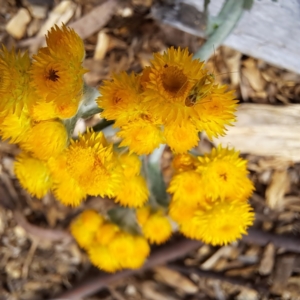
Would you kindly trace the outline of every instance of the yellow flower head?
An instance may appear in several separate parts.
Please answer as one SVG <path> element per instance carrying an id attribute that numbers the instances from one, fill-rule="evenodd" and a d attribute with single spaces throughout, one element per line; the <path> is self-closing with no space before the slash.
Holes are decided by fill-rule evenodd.
<path id="1" fill-rule="evenodd" d="M 194 213 L 199 207 L 199 204 L 191 203 L 183 201 L 175 201 L 173 198 L 169 206 L 169 216 L 175 221 L 179 224 L 183 224 L 190 221 L 192 217 L 193 219 Z"/>
<path id="2" fill-rule="evenodd" d="M 103 217 L 93 210 L 86 210 L 80 214 L 76 219 L 72 221 L 70 228 L 72 234 L 75 239 L 79 245 L 83 248 L 87 248 L 92 242 L 97 231 L 100 226 L 104 221 Z"/>
<path id="3" fill-rule="evenodd" d="M 246 234 L 247 228 L 253 224 L 254 216 L 252 209 L 248 203 L 239 201 L 232 201 L 227 199 L 224 201 L 221 200 L 214 202 L 210 209 L 201 209 L 195 210 L 194 215 L 190 220 L 181 224 L 180 231 L 186 236 L 190 238 L 202 240 L 203 242 L 211 244 L 214 246 L 219 245 L 225 245 L 241 238 L 242 234 Z"/>
<path id="4" fill-rule="evenodd" d="M 34 60 L 32 64 L 31 73 L 32 84 L 35 89 L 38 96 L 43 100 L 39 101 L 53 102 L 55 105 L 55 109 L 59 118 L 70 118 L 77 112 L 79 103 L 82 97 L 83 91 L 83 75 L 86 71 L 82 67 L 80 62 L 74 63 L 72 66 L 68 60 L 58 60 L 50 55 L 48 48 L 41 48 L 38 54 L 33 56 Z"/>
<path id="5" fill-rule="evenodd" d="M 27 51 L 22 56 L 20 52 L 16 53 L 14 49 L 9 52 L 3 45 L 0 51 L 0 108 L 1 114 L 4 112 L 8 112 L 15 113 L 19 114 L 22 110 L 27 101 L 27 97 L 29 92 L 29 76 L 28 72 L 30 67 L 30 59 Z"/>
<path id="6" fill-rule="evenodd" d="M 198 161 L 196 157 L 188 153 L 184 153 L 182 154 L 178 154 L 174 156 L 172 163 L 172 165 L 175 171 L 179 173 L 191 170 L 195 170 L 197 165 Z"/>
<path id="7" fill-rule="evenodd" d="M 226 92 L 226 86 L 216 86 L 211 93 L 211 94 L 204 99 L 198 104 L 193 107 L 195 116 L 192 120 L 195 125 L 199 131 L 205 131 L 210 140 L 211 139 L 220 135 L 222 136 L 225 135 L 225 125 L 232 125 L 232 123 L 236 121 L 234 113 L 235 113 L 237 106 L 237 100 L 234 100 L 234 91 Z"/>
<path id="8" fill-rule="evenodd" d="M 34 125 L 28 130 L 26 138 L 22 141 L 21 146 L 22 148 L 31 153 L 35 157 L 42 160 L 47 160 L 51 157 L 56 157 L 65 149 L 67 145 L 68 135 L 65 127 L 62 122 L 58 121 L 44 121 Z"/>
<path id="9" fill-rule="evenodd" d="M 122 169 L 118 163 L 116 156 L 113 151 L 112 143 L 109 146 L 102 132 L 96 133 L 92 131 L 88 131 L 88 132 L 79 136 L 78 140 L 71 140 L 71 143 L 64 153 L 66 164 L 66 170 L 78 183 L 78 184 L 87 194 L 96 196 L 99 195 L 103 197 L 106 196 L 111 197 L 115 196 L 115 191 L 119 186 L 120 181 L 122 177 Z"/>
<path id="10" fill-rule="evenodd" d="M 204 64 L 198 60 L 193 60 L 187 49 L 175 49 L 172 47 L 162 54 L 158 53 L 154 54 L 154 58 L 151 62 L 152 65 L 148 80 L 145 82 L 146 89 L 144 93 L 146 101 L 150 110 L 153 114 L 162 118 L 166 124 L 176 122 L 181 123 L 186 120 L 189 114 L 189 108 L 186 107 L 185 100 L 196 81 L 197 81 L 206 74 L 206 71 L 202 70 Z"/>
<path id="11" fill-rule="evenodd" d="M 121 230 L 118 226 L 108 221 L 106 221 L 100 225 L 95 236 L 93 243 L 90 243 L 88 248 L 87 248 L 90 260 L 94 265 L 103 270 L 109 272 L 114 272 L 123 268 L 129 268 L 133 269 L 141 267 L 150 251 L 150 248 L 147 242 L 143 237 L 131 234 Z"/>
<path id="12" fill-rule="evenodd" d="M 205 188 L 206 194 L 213 198 L 215 197 L 226 198 L 238 198 L 242 200 L 248 199 L 254 190 L 253 184 L 247 176 L 248 175 L 247 166 L 247 161 L 239 157 L 239 152 L 233 149 L 223 148 L 220 145 L 218 148 L 214 148 L 211 153 L 207 154 L 202 157 L 198 157 L 199 163 L 196 171 L 202 174 L 203 181 L 203 185 Z"/>
<path id="13" fill-rule="evenodd" d="M 205 189 L 203 182 L 202 176 L 195 171 L 191 170 L 177 174 L 173 177 L 171 181 L 167 191 L 172 194 L 174 201 L 178 201 L 185 202 L 191 204 L 203 204 L 203 197 Z"/>
<path id="14" fill-rule="evenodd" d="M 133 74 L 128 75 L 126 72 L 122 72 L 117 75 L 113 75 L 112 81 L 104 81 L 103 87 L 100 87 L 100 92 L 101 96 L 97 100 L 99 107 L 103 109 L 101 115 L 105 118 L 109 120 L 116 120 L 119 126 L 126 124 L 140 114 L 140 106 L 139 106 L 141 99 L 140 95 L 141 91 L 139 77 Z"/>
<path id="15" fill-rule="evenodd" d="M 151 72 L 151 68 L 152 67 L 148 66 L 144 68 L 140 76 L 140 83 L 143 90 L 145 90 L 148 82 L 149 82 L 150 77 L 149 77 Z"/>
<path id="16" fill-rule="evenodd" d="M 120 232 L 113 240 L 108 246 L 112 254 L 119 262 L 122 268 L 136 269 L 141 267 L 144 263 L 146 259 L 150 252 L 150 248 L 145 238 L 137 235 L 132 235 L 126 232 Z"/>
<path id="17" fill-rule="evenodd" d="M 159 125 L 149 116 L 144 115 L 140 118 L 133 121 L 121 127 L 121 130 L 116 134 L 123 139 L 120 145 L 122 147 L 128 146 L 130 151 L 140 155 L 146 154 L 150 154 L 154 149 L 159 147 L 160 144 L 164 143 L 164 139 Z"/>
<path id="18" fill-rule="evenodd" d="M 10 112 L 3 116 L 2 114 L 0 117 L 0 134 L 3 140 L 9 139 L 10 144 L 11 143 L 18 143 L 22 141 L 27 138 L 28 132 L 30 131 L 31 127 L 31 120 L 27 109 L 24 107 L 20 114 Z"/>
<path id="19" fill-rule="evenodd" d="M 136 211 L 136 216 L 138 223 L 142 226 L 146 223 L 149 218 L 151 214 L 151 207 L 149 206 L 145 206 L 138 208 Z"/>
<path id="20" fill-rule="evenodd" d="M 94 244 L 93 246 L 88 248 L 88 253 L 91 263 L 103 271 L 112 273 L 122 269 L 122 267 L 119 260 L 109 248 L 100 244 Z"/>
<path id="21" fill-rule="evenodd" d="M 119 159 L 122 167 L 124 176 L 127 178 L 129 178 L 140 174 L 141 164 L 139 157 L 135 154 L 124 153 L 119 156 Z"/>
<path id="22" fill-rule="evenodd" d="M 147 207 L 137 210 L 136 215 L 137 215 L 137 219 L 142 229 L 144 235 L 151 243 L 160 244 L 168 240 L 172 233 L 172 228 L 170 222 L 167 217 L 163 212 L 164 211 L 159 210 L 155 212 L 151 212 L 151 207 Z M 149 213 L 147 219 L 146 217 L 145 208 Z"/>
<path id="23" fill-rule="evenodd" d="M 49 51 L 52 56 L 56 58 L 71 61 L 69 60 L 74 60 L 79 62 L 83 61 L 85 54 L 84 45 L 82 40 L 74 30 L 70 28 L 63 24 L 60 29 L 57 25 L 53 26 L 46 37 L 46 41 Z"/>
<path id="24" fill-rule="evenodd" d="M 120 229 L 117 225 L 110 222 L 106 222 L 100 226 L 99 227 L 96 234 L 95 239 L 95 243 L 100 244 L 104 246 L 108 246 L 116 236 L 119 231 L 120 233 Z"/>
<path id="25" fill-rule="evenodd" d="M 148 200 L 149 196 L 149 191 L 147 187 L 147 184 L 145 180 L 142 176 L 134 176 L 129 178 L 125 177 L 124 176 L 123 181 L 116 190 L 116 195 L 115 202 L 119 203 L 124 206 L 133 207 L 140 207 Z"/>
<path id="26" fill-rule="evenodd" d="M 87 197 L 87 192 L 83 190 L 76 180 L 72 177 L 68 171 L 67 166 L 67 159 L 66 155 L 61 155 L 56 158 L 50 158 L 48 165 L 50 169 L 53 180 L 53 191 L 55 198 L 65 205 L 72 206 L 79 206 L 83 200 Z"/>
<path id="27" fill-rule="evenodd" d="M 45 196 L 52 186 L 52 180 L 49 168 L 47 166 L 45 163 L 37 159 L 33 158 L 29 155 L 25 153 L 22 153 L 16 157 L 16 161 L 14 165 L 14 171 L 16 176 L 24 189 L 25 189 L 32 195 L 38 197 L 36 198 L 41 198 Z"/>
<path id="28" fill-rule="evenodd" d="M 63 118 L 68 118 L 68 116 L 74 116 L 78 109 L 78 104 L 76 101 L 70 102 L 68 97 L 65 98 L 66 101 L 60 103 L 53 101 L 49 101 L 51 102 L 46 101 L 46 98 L 39 98 L 35 92 L 36 97 L 29 107 L 30 113 L 31 118 L 37 122 L 60 118 L 65 119 Z"/>
<path id="29" fill-rule="evenodd" d="M 166 141 L 166 142 L 175 153 L 184 153 L 186 152 L 197 145 L 199 140 L 198 133 L 198 131 L 195 126 L 191 123 L 185 123 L 181 125 L 175 123 L 173 124 L 169 124 L 165 126 L 164 130 L 164 134 Z"/>

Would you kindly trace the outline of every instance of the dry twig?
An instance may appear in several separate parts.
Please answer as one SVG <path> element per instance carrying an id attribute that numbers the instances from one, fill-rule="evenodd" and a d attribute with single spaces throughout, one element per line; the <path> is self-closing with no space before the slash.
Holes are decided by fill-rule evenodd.
<path id="1" fill-rule="evenodd" d="M 142 272 L 160 264 L 164 264 L 170 261 L 175 260 L 185 255 L 189 252 L 201 246 L 203 244 L 199 241 L 195 241 L 182 238 L 181 240 L 171 243 L 160 248 L 153 252 L 146 263 L 141 269 L 135 270 L 127 270 L 113 274 L 102 274 L 97 277 L 79 284 L 72 289 L 62 294 L 58 297 L 51 300 L 57 300 L 62 298 L 66 298 L 70 300 L 73 300 L 92 295 L 96 292 L 103 289 L 108 285 L 122 278 Z M 282 236 L 265 232 L 255 229 L 250 229 L 248 235 L 243 238 L 243 241 L 250 244 L 254 244 L 264 246 L 269 243 L 272 242 L 275 246 L 284 248 L 289 251 L 300 253 L 300 239 L 290 236 Z M 246 286 L 248 285 L 242 280 L 237 280 L 237 278 L 233 278 L 226 277 L 222 274 L 213 272 L 198 272 L 201 277 L 216 278 L 239 285 Z M 267 287 L 263 286 L 247 286 L 260 291 L 266 291 Z"/>

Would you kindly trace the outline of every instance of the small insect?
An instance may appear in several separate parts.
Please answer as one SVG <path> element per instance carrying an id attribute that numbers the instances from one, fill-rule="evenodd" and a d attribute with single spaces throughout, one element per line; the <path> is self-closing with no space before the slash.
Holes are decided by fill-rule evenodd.
<path id="1" fill-rule="evenodd" d="M 188 107 L 192 107 L 197 104 L 200 100 L 206 97 L 211 91 L 214 84 L 215 78 L 214 74 L 208 74 L 202 77 L 199 81 L 196 82 L 196 83 L 192 88 L 189 93 L 185 100 L 185 105 Z"/>

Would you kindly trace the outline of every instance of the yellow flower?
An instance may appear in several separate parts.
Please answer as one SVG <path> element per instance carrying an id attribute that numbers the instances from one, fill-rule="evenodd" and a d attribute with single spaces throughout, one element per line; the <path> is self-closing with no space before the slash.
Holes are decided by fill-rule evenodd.
<path id="1" fill-rule="evenodd" d="M 3 116 L 4 115 L 1 115 L 0 120 L 0 134 L 3 140 L 9 139 L 10 144 L 11 143 L 18 143 L 26 139 L 27 135 L 31 128 L 31 120 L 27 110 L 25 106 L 20 114 L 11 112 L 7 113 Z"/>
<path id="2" fill-rule="evenodd" d="M 141 207 L 148 199 L 149 195 L 149 191 L 147 187 L 147 184 L 145 180 L 142 176 L 134 176 L 129 178 L 125 177 L 124 177 L 123 181 L 118 187 L 116 190 L 116 195 L 115 202 L 119 203 L 124 206 L 133 207 Z"/>
<path id="3" fill-rule="evenodd" d="M 88 250 L 88 254 L 92 264 L 105 271 L 110 272 L 114 272 L 123 268 L 129 268 L 133 269 L 141 267 L 150 251 L 150 248 L 147 242 L 143 237 L 131 234 L 121 230 L 118 226 L 108 221 L 107 221 L 99 226 L 93 242 L 89 244 Z"/>
<path id="4" fill-rule="evenodd" d="M 150 252 L 150 248 L 145 238 L 137 235 L 132 235 L 126 232 L 120 232 L 113 240 L 108 246 L 113 256 L 119 261 L 122 268 L 136 269 L 141 267 L 145 261 Z"/>
<path id="5" fill-rule="evenodd" d="M 59 59 L 68 60 L 74 60 L 79 62 L 83 61 L 85 54 L 84 45 L 82 40 L 76 32 L 72 29 L 62 24 L 61 29 L 57 25 L 53 26 L 46 37 L 46 41 L 50 54 L 54 57 Z"/>
<path id="6" fill-rule="evenodd" d="M 191 218 L 194 216 L 194 212 L 199 208 L 199 204 L 191 203 L 183 201 L 175 201 L 173 198 L 169 206 L 169 216 L 175 221 L 179 224 L 184 224 L 190 222 Z"/>
<path id="7" fill-rule="evenodd" d="M 128 75 L 126 72 L 122 72 L 117 75 L 113 75 L 112 81 L 104 81 L 103 85 L 99 90 L 101 95 L 97 101 L 99 107 L 103 109 L 102 116 L 108 120 L 117 120 L 118 126 L 121 126 L 128 123 L 130 120 L 134 119 L 141 113 L 140 104 L 141 99 L 140 96 L 140 86 L 139 77 L 133 74 Z"/>
<path id="8" fill-rule="evenodd" d="M 50 171 L 45 163 L 37 159 L 33 158 L 26 153 L 22 153 L 16 157 L 16 161 L 14 165 L 14 171 L 17 177 L 23 188 L 27 190 L 30 194 L 37 197 L 37 198 L 41 198 L 45 196 L 52 186 L 52 180 L 51 176 Z"/>
<path id="9" fill-rule="evenodd" d="M 95 239 L 95 243 L 105 246 L 108 246 L 120 231 L 120 229 L 117 225 L 110 222 L 107 222 L 103 224 L 98 228 Z"/>
<path id="10" fill-rule="evenodd" d="M 198 161 L 196 157 L 188 153 L 184 153 L 182 154 L 178 154 L 173 157 L 172 165 L 176 173 L 177 171 L 178 173 L 196 169 L 196 168 Z"/>
<path id="11" fill-rule="evenodd" d="M 76 219 L 72 221 L 70 228 L 71 232 L 73 236 L 77 242 L 82 248 L 86 248 L 91 244 L 98 229 L 104 221 L 103 217 L 93 210 L 86 210 L 80 214 Z"/>
<path id="12" fill-rule="evenodd" d="M 189 94 L 190 91 L 196 82 L 207 73 L 203 69 L 203 63 L 198 60 L 193 60 L 187 49 L 183 50 L 179 48 L 177 50 L 172 47 L 162 54 L 158 53 L 154 54 L 154 58 L 151 62 L 152 65 L 148 82 L 146 80 L 146 89 L 144 93 L 145 99 L 148 105 L 150 112 L 157 116 L 161 116 L 166 124 L 177 122 L 180 124 L 188 118 L 189 112 L 189 108 L 185 106 L 185 100 Z"/>
<path id="13" fill-rule="evenodd" d="M 59 108 L 54 102 L 48 102 L 41 100 L 37 100 L 29 107 L 30 111 L 30 115 L 32 119 L 39 122 L 40 121 L 45 121 L 58 118 L 56 117 L 61 114 Z M 70 114 L 73 113 L 72 111 Z"/>
<path id="14" fill-rule="evenodd" d="M 124 147 L 128 146 L 130 151 L 140 155 L 146 154 L 150 154 L 154 149 L 159 147 L 160 144 L 164 143 L 164 139 L 159 125 L 152 118 L 148 116 L 143 117 L 135 120 L 125 125 L 120 128 L 121 130 L 116 134 L 124 140 L 120 143 L 120 147 Z"/>
<path id="15" fill-rule="evenodd" d="M 120 161 L 124 176 L 128 178 L 135 176 L 140 174 L 141 164 L 139 157 L 135 154 L 124 153 L 119 156 L 119 159 Z"/>
<path id="16" fill-rule="evenodd" d="M 142 226 L 146 223 L 151 213 L 151 209 L 150 206 L 144 206 L 136 210 L 136 216 L 138 223 Z"/>
<path id="17" fill-rule="evenodd" d="M 96 244 L 91 247 L 88 248 L 88 253 L 91 263 L 100 269 L 106 272 L 110 272 L 112 273 L 117 271 L 121 269 L 122 268 L 119 259 L 113 254 L 109 248 L 100 244 Z"/>
<path id="18" fill-rule="evenodd" d="M 9 51 L 3 46 L 0 50 L 0 97 L 1 98 L 0 105 L 0 110 L 2 115 L 4 111 L 7 112 L 20 114 L 23 108 L 27 101 L 27 97 L 29 92 L 29 75 L 28 73 L 30 65 L 30 59 L 27 51 L 22 56 L 20 52 L 16 53 L 14 49 Z"/>
<path id="19" fill-rule="evenodd" d="M 86 71 L 81 67 L 81 62 L 73 62 L 71 65 L 69 60 L 59 60 L 51 56 L 48 48 L 41 48 L 38 54 L 33 56 L 34 60 L 32 64 L 31 72 L 32 85 L 35 89 L 37 94 L 41 99 L 40 101 L 53 102 L 57 113 L 57 117 L 62 118 L 70 118 L 77 112 L 80 100 L 81 100 L 83 92 L 83 75 Z"/>
<path id="20" fill-rule="evenodd" d="M 169 239 L 172 233 L 172 228 L 170 222 L 167 217 L 163 212 L 164 211 L 159 210 L 155 212 L 151 212 L 151 208 L 147 206 L 149 213 L 148 218 L 145 218 L 145 208 L 140 209 L 136 211 L 138 221 L 142 229 L 144 236 L 151 242 L 149 243 L 161 244 Z"/>
<path id="21" fill-rule="evenodd" d="M 242 234 L 246 234 L 247 228 L 253 224 L 254 216 L 252 209 L 248 203 L 239 201 L 234 201 L 226 199 L 225 201 L 220 201 L 214 202 L 210 209 L 201 209 L 195 210 L 194 215 L 190 220 L 181 224 L 180 231 L 187 237 L 195 239 L 199 239 L 206 243 L 212 244 L 213 246 L 220 245 L 225 245 L 241 238 Z"/>
<path id="22" fill-rule="evenodd" d="M 199 131 L 205 131 L 210 140 L 211 139 L 220 135 L 225 135 L 225 125 L 232 125 L 232 123 L 236 121 L 235 115 L 234 114 L 236 110 L 238 101 L 234 99 L 234 91 L 226 92 L 226 86 L 216 86 L 211 93 L 211 94 L 204 99 L 198 104 L 193 107 L 195 114 L 199 116 L 192 119 L 194 123 Z"/>
<path id="23" fill-rule="evenodd" d="M 152 67 L 148 66 L 146 67 L 145 67 L 140 75 L 140 82 L 143 92 L 146 88 L 147 84 L 148 83 L 150 78 L 149 76 L 151 72 L 151 68 Z"/>
<path id="24" fill-rule="evenodd" d="M 247 166 L 247 161 L 239 157 L 239 152 L 233 149 L 223 148 L 220 145 L 218 148 L 214 148 L 210 154 L 206 154 L 202 157 L 198 157 L 199 163 L 196 171 L 202 174 L 203 181 L 203 185 L 205 188 L 206 194 L 213 198 L 215 197 L 226 198 L 238 198 L 243 201 L 249 198 L 254 189 L 253 184 L 247 176 L 248 175 Z"/>
<path id="25" fill-rule="evenodd" d="M 173 177 L 167 190 L 169 193 L 173 194 L 174 201 L 180 201 L 192 204 L 203 204 L 203 197 L 205 189 L 203 182 L 202 176 L 195 171 L 191 170 L 191 171 L 182 172 L 174 176 Z"/>
<path id="26" fill-rule="evenodd" d="M 67 145 L 68 135 L 65 127 L 62 122 L 58 121 L 44 121 L 34 125 L 28 130 L 26 138 L 22 141 L 21 146 L 22 148 L 31 153 L 35 157 L 42 160 L 48 160 L 51 156 L 56 157 L 65 149 Z"/>
<path id="27" fill-rule="evenodd" d="M 67 169 L 67 158 L 65 155 L 61 155 L 56 158 L 50 158 L 48 165 L 50 169 L 53 180 L 53 191 L 55 198 L 65 205 L 75 206 L 79 206 L 84 199 L 86 198 L 87 194 L 78 183 L 70 174 Z"/>
<path id="28" fill-rule="evenodd" d="M 176 124 L 169 124 L 165 126 L 164 130 L 164 134 L 166 141 L 166 142 L 175 153 L 182 153 L 186 152 L 197 145 L 199 140 L 198 131 L 194 125 L 190 123 L 186 123 L 179 125 L 175 123 Z"/>
<path id="29" fill-rule="evenodd" d="M 69 174 L 87 194 L 96 196 L 99 195 L 103 197 L 106 196 L 111 197 L 115 196 L 115 191 L 119 186 L 122 175 L 122 170 L 113 151 L 113 146 L 111 143 L 109 146 L 102 132 L 96 133 L 92 131 L 88 131 L 87 133 L 79 136 L 78 140 L 71 140 L 70 146 L 66 149 L 64 153 L 66 165 L 66 170 Z M 56 173 L 60 171 L 58 167 Z"/>
<path id="30" fill-rule="evenodd" d="M 63 204 L 67 206 L 71 206 L 76 207 L 80 205 L 83 200 L 87 197 L 87 194 L 78 184 L 67 172 L 61 172 L 65 174 L 64 180 L 59 182 L 54 178 L 55 181 L 53 185 L 53 191 L 55 198 L 61 202 Z"/>

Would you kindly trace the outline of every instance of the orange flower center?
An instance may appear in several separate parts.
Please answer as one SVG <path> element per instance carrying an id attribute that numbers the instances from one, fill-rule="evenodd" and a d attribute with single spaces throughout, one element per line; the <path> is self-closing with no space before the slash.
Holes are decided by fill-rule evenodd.
<path id="1" fill-rule="evenodd" d="M 180 97 L 185 94 L 186 91 L 188 87 L 188 79 L 186 75 L 182 72 L 182 70 L 175 66 L 171 66 L 165 65 L 164 71 L 163 72 L 161 76 L 162 82 L 162 84 L 164 88 L 171 96 L 176 97 Z"/>

